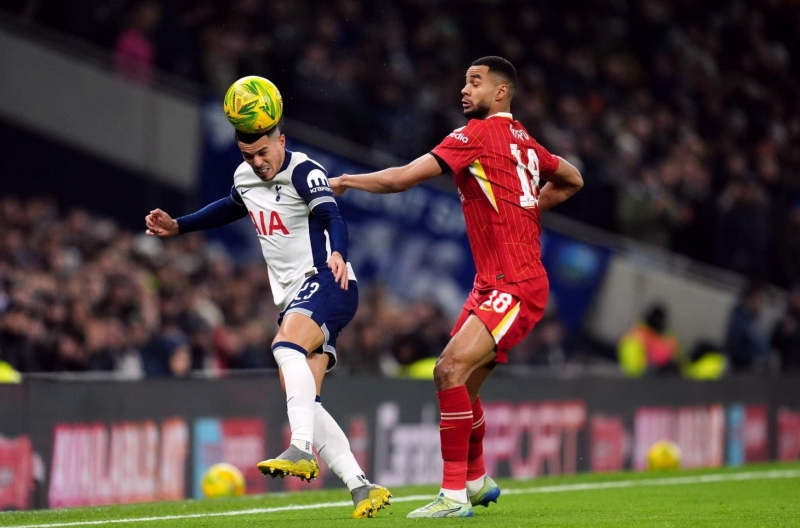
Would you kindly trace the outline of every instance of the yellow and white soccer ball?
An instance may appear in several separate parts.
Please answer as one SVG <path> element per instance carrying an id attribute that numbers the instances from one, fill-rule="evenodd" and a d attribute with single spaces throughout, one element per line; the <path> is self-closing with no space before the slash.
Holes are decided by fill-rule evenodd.
<path id="1" fill-rule="evenodd" d="M 670 470 L 679 469 L 681 462 L 681 452 L 679 447 L 675 443 L 668 440 L 662 440 L 653 444 L 648 451 L 647 465 L 649 470 Z"/>
<path id="2" fill-rule="evenodd" d="M 202 477 L 201 488 L 203 495 L 207 498 L 215 498 L 239 496 L 244 495 L 246 486 L 244 476 L 238 468 L 228 463 L 218 463 L 211 466 Z"/>
<path id="3" fill-rule="evenodd" d="M 262 133 L 271 129 L 280 121 L 283 111 L 283 103 L 281 95 L 277 87 L 270 81 L 262 77 L 254 76 L 248 76 L 235 81 L 228 90 L 224 98 L 223 105 L 225 115 L 233 126 L 239 131 L 250 134 Z"/>

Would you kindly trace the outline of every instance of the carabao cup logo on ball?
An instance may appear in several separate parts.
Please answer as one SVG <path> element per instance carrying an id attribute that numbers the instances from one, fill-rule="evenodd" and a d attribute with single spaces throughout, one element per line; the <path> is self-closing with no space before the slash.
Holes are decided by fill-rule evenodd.
<path id="1" fill-rule="evenodd" d="M 274 127 L 282 117 L 283 107 L 282 98 L 278 89 L 272 82 L 264 78 L 256 76 L 249 76 L 238 80 L 229 88 L 224 98 L 223 106 L 225 114 L 229 121 L 239 131 L 253 134 L 267 131 Z"/>

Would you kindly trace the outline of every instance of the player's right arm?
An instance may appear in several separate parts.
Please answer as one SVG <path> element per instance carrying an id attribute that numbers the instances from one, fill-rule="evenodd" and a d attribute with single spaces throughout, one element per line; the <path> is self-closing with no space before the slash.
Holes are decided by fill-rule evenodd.
<path id="1" fill-rule="evenodd" d="M 382 194 L 402 192 L 429 179 L 448 171 L 456 173 L 462 170 L 479 157 L 484 148 L 481 135 L 482 123 L 478 120 L 472 120 L 466 126 L 455 130 L 430 152 L 418 158 L 406 166 L 394 168 L 363 175 L 343 175 L 339 178 L 330 179 L 335 194 L 340 194 L 351 188 Z"/>
<path id="2" fill-rule="evenodd" d="M 247 215 L 247 210 L 236 188 L 232 187 L 230 195 L 208 205 L 197 212 L 174 219 L 167 213 L 159 209 L 152 210 L 145 220 L 147 229 L 146 234 L 152 236 L 167 237 L 194 231 L 211 229 L 224 226 L 242 218 Z"/>
<path id="3" fill-rule="evenodd" d="M 343 174 L 339 177 L 330 180 L 331 186 L 335 194 L 339 195 L 348 189 L 355 189 L 373 193 L 384 194 L 402 192 L 442 173 L 442 169 L 439 163 L 433 155 L 429 153 L 418 158 L 407 165 L 400 167 L 395 167 L 368 174 L 354 175 Z"/>

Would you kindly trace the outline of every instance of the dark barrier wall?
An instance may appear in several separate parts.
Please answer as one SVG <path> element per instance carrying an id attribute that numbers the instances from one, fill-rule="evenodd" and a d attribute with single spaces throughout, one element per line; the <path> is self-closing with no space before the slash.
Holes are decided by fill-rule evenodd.
<path id="1" fill-rule="evenodd" d="M 209 464 L 225 460 L 242 468 L 248 481 L 248 491 L 253 493 L 340 485 L 328 471 L 311 484 L 292 479 L 271 481 L 261 478 L 254 464 L 281 452 L 289 441 L 284 399 L 275 376 L 249 376 L 222 380 L 150 380 L 139 382 L 64 382 L 33 380 L 18 386 L 0 386 L 0 508 L 56 507 L 197 497 L 197 481 Z M 547 474 L 644 468 L 647 449 L 656 440 L 672 439 L 682 448 L 684 467 L 736 465 L 773 459 L 800 460 L 800 378 L 744 378 L 704 384 L 667 379 L 623 380 L 580 378 L 571 380 L 498 378 L 488 381 L 483 397 L 487 413 L 486 462 L 491 475 L 527 478 Z M 432 382 L 360 378 L 327 380 L 322 402 L 349 435 L 353 450 L 371 479 L 386 485 L 438 482 L 440 475 L 438 413 Z"/>

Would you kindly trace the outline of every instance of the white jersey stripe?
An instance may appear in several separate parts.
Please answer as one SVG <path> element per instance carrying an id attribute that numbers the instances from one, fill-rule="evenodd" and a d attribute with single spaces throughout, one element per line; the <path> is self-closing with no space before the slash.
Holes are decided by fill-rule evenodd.
<path id="1" fill-rule="evenodd" d="M 324 197 L 317 198 L 313 200 L 309 203 L 309 209 L 313 211 L 314 208 L 318 205 L 322 203 L 336 203 L 335 199 L 331 197 L 327 196 L 322 196 Z"/>

